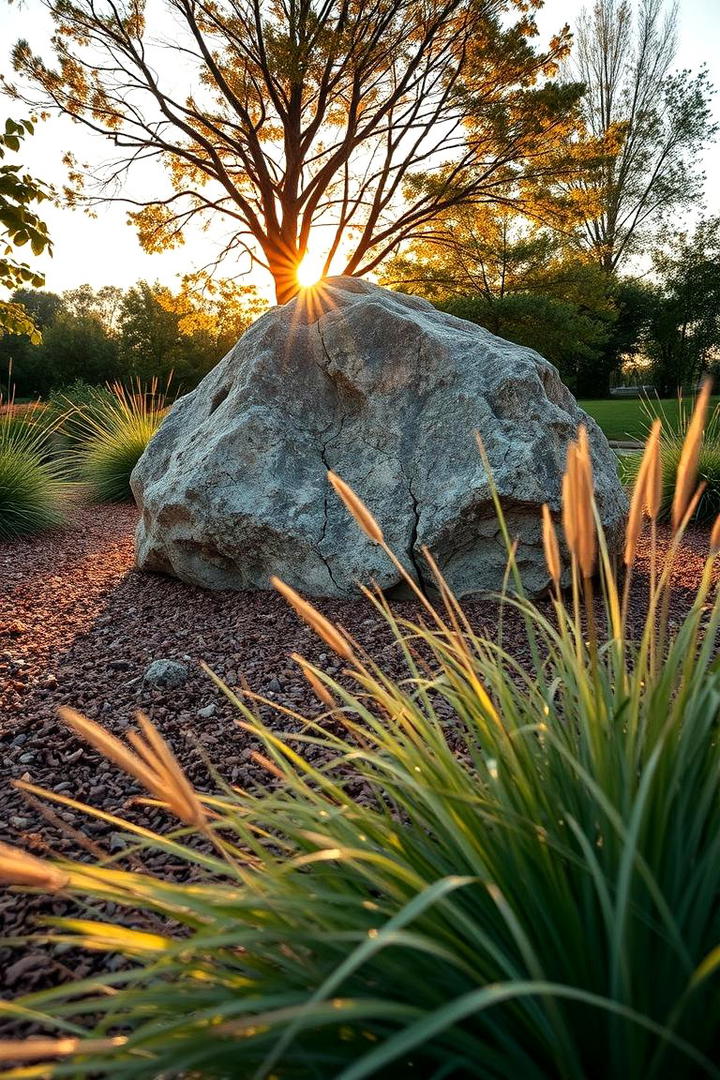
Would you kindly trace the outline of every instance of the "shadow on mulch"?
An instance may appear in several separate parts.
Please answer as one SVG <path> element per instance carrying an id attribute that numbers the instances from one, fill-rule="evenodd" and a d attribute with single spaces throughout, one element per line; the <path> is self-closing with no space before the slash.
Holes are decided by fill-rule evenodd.
<path id="1" fill-rule="evenodd" d="M 35 853 L 86 859 L 92 856 L 77 839 L 78 832 L 107 852 L 117 852 L 123 844 L 116 830 L 73 809 L 53 806 L 51 821 L 9 784 L 21 778 L 151 828 L 164 831 L 172 825 L 163 812 L 138 805 L 136 785 L 58 723 L 57 706 L 70 704 L 122 736 L 139 708 L 148 714 L 171 745 L 198 790 L 212 790 L 209 761 L 226 781 L 240 786 L 268 779 L 252 761 L 253 740 L 234 723 L 236 710 L 199 667 L 203 660 L 232 687 L 246 679 L 253 690 L 308 717 L 318 715 L 319 705 L 289 654 L 296 651 L 336 675 L 341 664 L 274 592 L 207 592 L 171 579 L 138 573 L 133 567 L 132 531 L 137 516 L 134 507 L 79 507 L 71 531 L 0 547 L 0 567 L 10 568 L 10 593 L 0 594 L 0 690 L 9 706 L 0 722 L 0 836 Z M 35 943 L 21 951 L 0 947 L 0 989 L 7 998 L 106 968 L 106 956 L 54 952 Z M 371 654 L 392 672 L 397 654 L 388 628 L 363 598 L 320 602 L 323 613 L 349 630 Z M 66 900 L 5 891 L 0 893 L 0 921 L 3 937 L 37 932 L 40 917 L 68 913 Z M 692 603 L 706 553 L 707 534 L 701 530 L 691 532 L 674 575 L 671 616 L 678 620 Z M 189 669 L 186 683 L 174 690 L 152 689 L 142 679 L 148 664 L 158 658 L 178 660 Z M 464 603 L 472 625 L 492 636 L 497 624 L 497 604 L 489 598 L 474 597 Z M 644 616 L 649 554 L 642 545 L 632 592 L 632 613 L 638 624 Z M 506 613 L 505 643 L 521 662 L 530 661 L 521 621 Z M 189 868 L 171 865 L 164 855 L 142 856 L 148 871 L 186 880 Z M 410 619 L 418 615 L 418 604 L 406 600 L 393 606 Z M 275 713 L 274 726 L 292 731 L 294 722 Z M 128 925 L 141 925 L 133 915 L 124 915 Z M 119 919 L 119 912 L 105 908 L 105 914 Z M 19 1031 L 13 1022 L 3 1028 Z"/>

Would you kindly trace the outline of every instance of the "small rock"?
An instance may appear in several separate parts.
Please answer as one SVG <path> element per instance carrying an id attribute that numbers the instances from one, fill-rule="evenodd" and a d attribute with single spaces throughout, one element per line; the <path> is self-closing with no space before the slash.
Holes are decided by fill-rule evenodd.
<path id="1" fill-rule="evenodd" d="M 23 754 L 19 756 L 19 762 L 22 764 L 28 764 L 34 761 L 36 755 L 32 752 L 28 752 Z"/>
<path id="2" fill-rule="evenodd" d="M 209 718 L 213 716 L 216 712 L 217 708 L 216 704 L 212 703 L 198 710 L 198 716 L 205 718 Z"/>
<path id="3" fill-rule="evenodd" d="M 182 686 L 187 680 L 189 673 L 187 666 L 177 661 L 166 659 L 157 659 L 150 664 L 144 673 L 143 681 L 151 686 L 170 689 Z"/>
<path id="4" fill-rule="evenodd" d="M 9 821 L 11 826 L 16 829 L 23 829 L 27 827 L 30 823 L 29 819 L 25 817 L 15 815 L 10 817 Z"/>

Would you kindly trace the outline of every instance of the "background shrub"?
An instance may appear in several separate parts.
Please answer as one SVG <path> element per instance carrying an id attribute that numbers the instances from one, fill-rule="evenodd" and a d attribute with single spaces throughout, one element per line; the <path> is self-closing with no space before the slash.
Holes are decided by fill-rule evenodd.
<path id="1" fill-rule="evenodd" d="M 115 383 L 109 390 L 83 392 L 85 398 L 67 417 L 63 429 L 75 444 L 74 457 L 76 475 L 86 484 L 91 498 L 99 502 L 122 502 L 132 498 L 129 481 L 131 473 L 153 434 L 158 428 L 169 402 L 168 391 L 159 389 L 156 381 L 146 387 L 138 382 L 131 389 Z"/>
<path id="2" fill-rule="evenodd" d="M 52 441 L 52 427 L 48 424 L 45 408 L 41 406 L 17 408 L 2 405 L 0 400 L 0 540 L 8 540 L 20 535 L 59 525 L 63 522 L 62 504 L 68 490 L 65 463 L 53 454 Z"/>
<path id="3" fill-rule="evenodd" d="M 76 447 L 88 438 L 88 421 L 102 419 L 108 409 L 116 406 L 117 398 L 109 386 L 94 386 L 79 379 L 68 386 L 52 391 L 49 396 L 47 404 L 47 414 L 54 429 L 54 440 L 57 446 L 65 450 Z"/>
<path id="4" fill-rule="evenodd" d="M 646 399 L 644 403 L 648 429 L 657 415 L 663 422 L 660 446 L 663 482 L 663 495 L 660 519 L 665 521 L 669 518 L 676 477 L 692 409 L 692 402 L 681 398 L 678 403 L 677 418 L 669 417 L 658 399 Z M 706 485 L 697 507 L 695 520 L 700 523 L 712 523 L 720 511 L 720 402 L 711 411 L 703 436 L 698 463 L 698 479 Z M 620 457 L 620 475 L 624 482 L 632 484 L 637 474 L 641 459 L 641 454 L 627 454 Z"/>

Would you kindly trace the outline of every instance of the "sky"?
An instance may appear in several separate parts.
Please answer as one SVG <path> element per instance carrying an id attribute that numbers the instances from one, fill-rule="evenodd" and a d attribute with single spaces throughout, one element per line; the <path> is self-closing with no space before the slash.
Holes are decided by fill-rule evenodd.
<path id="1" fill-rule="evenodd" d="M 53 258 L 39 258 L 32 263 L 46 273 L 46 288 L 57 292 L 89 281 L 94 287 L 110 284 L 126 287 L 141 279 L 158 280 L 174 288 L 182 275 L 199 269 L 212 259 L 218 240 L 200 231 L 190 236 L 185 246 L 169 252 L 148 255 L 141 249 L 133 228 L 127 224 L 125 210 L 116 204 L 98 208 L 96 218 L 90 219 L 80 211 L 46 205 L 43 210 L 54 244 Z M 108 146 L 66 118 L 52 118 L 40 124 L 23 151 L 23 162 L 34 174 L 62 189 L 65 173 L 61 157 L 71 147 L 79 160 L 104 161 L 108 155 Z M 705 63 L 719 92 L 713 99 L 714 115 L 720 121 L 720 0 L 679 0 L 679 33 L 677 67 L 696 69 Z M 9 55 L 13 43 L 22 36 L 28 39 L 34 51 L 46 56 L 49 21 L 38 0 L 27 0 L 21 5 L 8 6 L 0 0 L 0 72 L 12 77 Z M 572 26 L 584 4 L 575 0 L 547 0 L 538 18 L 542 41 L 567 22 Z M 706 202 L 709 210 L 720 214 L 720 142 L 707 149 L 702 160 L 706 176 Z M 18 119 L 24 114 L 22 106 L 6 100 L 3 113 Z M 270 281 L 255 278 L 261 292 L 270 294 Z M 226 262 L 221 272 L 229 276 L 238 272 L 238 267 Z"/>

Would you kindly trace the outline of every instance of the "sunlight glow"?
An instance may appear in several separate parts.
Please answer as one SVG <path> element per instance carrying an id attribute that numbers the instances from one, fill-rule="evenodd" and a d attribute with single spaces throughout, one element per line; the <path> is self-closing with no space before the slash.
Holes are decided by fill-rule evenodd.
<path id="1" fill-rule="evenodd" d="M 298 266 L 296 271 L 298 284 L 303 288 L 309 288 L 316 285 L 323 275 L 324 261 L 322 257 L 318 255 L 308 251 Z"/>

